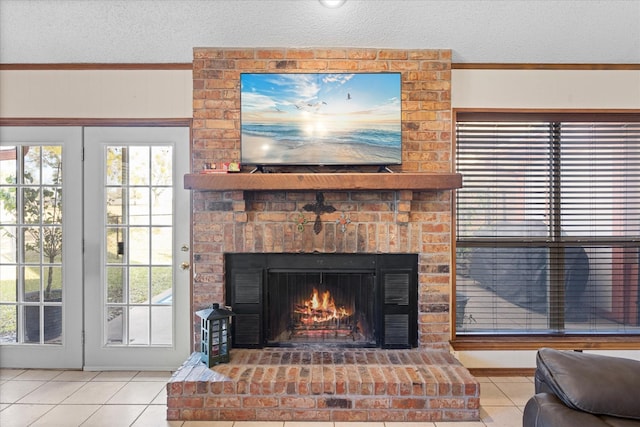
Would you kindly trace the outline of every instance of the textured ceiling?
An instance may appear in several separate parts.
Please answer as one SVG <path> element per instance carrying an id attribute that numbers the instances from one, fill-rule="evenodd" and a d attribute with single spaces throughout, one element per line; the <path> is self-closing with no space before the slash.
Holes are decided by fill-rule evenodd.
<path id="1" fill-rule="evenodd" d="M 340 9 L 328 9 L 313 0 L 0 0 L 0 63 L 147 63 L 192 62 L 192 47 L 360 47 L 383 48 L 444 48 L 453 50 L 453 63 L 640 63 L 640 0 L 470 0 L 437 1 L 415 0 L 348 0 Z"/>

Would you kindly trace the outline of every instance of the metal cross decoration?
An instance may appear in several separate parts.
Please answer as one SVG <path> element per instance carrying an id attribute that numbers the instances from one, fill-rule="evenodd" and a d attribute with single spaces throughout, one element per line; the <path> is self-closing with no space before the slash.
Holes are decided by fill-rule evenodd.
<path id="1" fill-rule="evenodd" d="M 313 228 L 315 234 L 319 234 L 322 229 L 322 225 L 320 216 L 324 213 L 331 213 L 336 211 L 335 207 L 328 205 L 324 205 L 324 196 L 322 192 L 318 192 L 316 195 L 316 202 L 314 203 L 307 204 L 302 208 L 306 211 L 315 213 L 316 217 Z"/>

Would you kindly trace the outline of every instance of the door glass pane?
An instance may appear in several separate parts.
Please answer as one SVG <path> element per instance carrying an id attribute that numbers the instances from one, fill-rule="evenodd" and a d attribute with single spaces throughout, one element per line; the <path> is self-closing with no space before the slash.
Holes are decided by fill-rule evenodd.
<path id="1" fill-rule="evenodd" d="M 107 230 L 107 244 L 106 253 L 109 263 L 114 263 L 114 264 L 126 262 L 124 257 L 125 251 L 124 252 L 125 246 L 126 234 L 129 230 L 124 227 L 109 227 Z"/>
<path id="2" fill-rule="evenodd" d="M 126 148 L 129 154 L 130 174 L 128 178 L 132 185 L 148 186 L 150 182 L 150 167 L 149 160 L 150 147 L 139 147 L 133 146 Z"/>
<path id="3" fill-rule="evenodd" d="M 131 227 L 129 230 L 130 237 L 129 254 L 131 264 L 143 264 L 147 265 L 149 262 L 149 252 L 150 246 L 149 231 L 149 227 Z"/>
<path id="4" fill-rule="evenodd" d="M 106 182 L 107 186 L 116 185 L 120 185 L 123 183 L 124 167 L 123 163 L 122 147 L 114 146 L 106 147 Z M 114 190 L 119 191 L 119 187 L 113 189 L 109 188 L 108 191 Z"/>
<path id="5" fill-rule="evenodd" d="M 106 338 L 107 344 L 122 344 L 124 341 L 124 329 L 123 308 L 120 306 L 112 306 L 107 308 L 105 323 L 106 323 Z"/>
<path id="6" fill-rule="evenodd" d="M 36 184 L 40 184 L 40 154 L 41 150 L 40 147 L 29 147 L 25 146 L 22 147 L 23 157 L 23 174 L 21 182 L 25 183 Z"/>
<path id="7" fill-rule="evenodd" d="M 107 291 L 107 303 L 120 303 L 124 302 L 124 289 L 125 277 L 125 268 L 117 267 L 109 267 L 106 269 Z"/>
<path id="8" fill-rule="evenodd" d="M 106 340 L 106 345 L 149 346 L 170 346 L 173 342 L 173 307 L 172 303 L 173 283 L 173 199 L 172 194 L 173 172 L 173 146 L 125 146 L 106 147 L 105 188 L 107 211 L 105 239 L 107 247 L 104 263 L 107 271 Z"/>
<path id="9" fill-rule="evenodd" d="M 173 197 L 173 189 L 169 187 L 155 187 L 152 199 L 152 217 L 153 225 L 171 225 L 171 221 L 173 217 L 171 209 Z"/>
<path id="10" fill-rule="evenodd" d="M 4 224 L 16 224 L 16 215 L 17 213 L 15 209 L 10 209 L 10 207 L 15 207 L 17 202 L 16 197 L 16 188 L 8 186 L 3 188 L 2 189 L 2 206 L 6 207 L 0 210 L 0 222 Z M 0 182 L 6 182 L 12 179 L 9 177 L 0 177 Z M 0 161 L 0 165 L 4 162 Z"/>
<path id="11" fill-rule="evenodd" d="M 38 224 L 40 221 L 40 207 L 42 206 L 39 188 L 35 187 L 22 189 L 22 209 L 20 210 L 23 222 L 27 224 Z"/>
<path id="12" fill-rule="evenodd" d="M 13 302 L 13 303 L 17 302 L 17 284 L 16 277 L 17 279 L 16 265 L 6 265 L 0 266 L 0 277 L 3 283 L 0 289 L 0 302 Z"/>
<path id="13" fill-rule="evenodd" d="M 63 270 L 62 265 L 63 239 L 62 218 L 62 145 L 17 145 L 0 149 L 0 234 L 0 343 L 30 343 L 62 345 Z"/>
<path id="14" fill-rule="evenodd" d="M 3 262 L 8 262 L 12 264 L 10 265 L 15 265 L 17 258 L 17 253 L 16 226 L 0 226 L 0 247 L 2 250 L 2 256 Z M 12 276 L 0 276 L 0 281 L 4 277 L 14 277 Z"/>
<path id="15" fill-rule="evenodd" d="M 155 226 L 152 230 L 152 236 L 151 240 L 152 244 L 152 263 L 155 265 L 171 265 L 172 261 L 172 232 L 171 228 L 167 227 L 160 228 Z"/>
<path id="16" fill-rule="evenodd" d="M 152 331 L 152 342 L 161 345 L 171 345 L 173 341 L 172 332 L 172 326 L 170 322 L 167 321 L 171 319 L 172 306 L 168 305 L 169 306 L 155 306 L 151 308 L 151 319 L 152 325 L 155 325 Z"/>
<path id="17" fill-rule="evenodd" d="M 144 267 L 140 268 L 132 267 L 130 270 L 130 287 L 129 303 L 134 304 L 144 303 L 149 300 L 149 267 Z"/>
<path id="18" fill-rule="evenodd" d="M 129 192 L 130 196 L 130 207 L 129 205 L 130 212 L 129 217 L 131 225 L 146 225 L 150 224 L 150 220 L 149 216 L 150 212 L 149 197 L 149 187 L 143 188 L 137 187 L 135 188 L 131 188 Z"/>
<path id="19" fill-rule="evenodd" d="M 17 176 L 17 156 L 18 148 L 15 146 L 8 146 L 0 148 L 0 183 L 5 184 L 15 184 Z"/>
<path id="20" fill-rule="evenodd" d="M 17 342 L 17 306 L 15 305 L 2 304 L 0 307 L 0 344 Z"/>
<path id="21" fill-rule="evenodd" d="M 129 317 L 130 321 L 129 330 L 129 345 L 149 345 L 150 322 L 149 315 L 150 306 L 133 306 L 129 308 Z"/>
<path id="22" fill-rule="evenodd" d="M 155 304 L 171 305 L 172 301 L 172 274 L 173 270 L 171 266 L 164 267 L 153 267 L 151 271 L 152 297 Z"/>

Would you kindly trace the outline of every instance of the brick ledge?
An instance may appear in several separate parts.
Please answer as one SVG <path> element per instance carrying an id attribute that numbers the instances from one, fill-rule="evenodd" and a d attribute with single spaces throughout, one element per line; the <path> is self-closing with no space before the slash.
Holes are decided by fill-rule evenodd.
<path id="1" fill-rule="evenodd" d="M 210 369 L 200 361 L 199 353 L 193 353 L 175 373 L 167 385 L 167 420 L 235 420 L 284 421 L 288 420 L 321 421 L 470 421 L 479 419 L 479 383 L 449 352 L 434 350 L 382 350 L 378 349 L 338 350 L 312 350 L 273 349 L 255 350 L 233 349 L 230 363 L 218 365 Z"/>

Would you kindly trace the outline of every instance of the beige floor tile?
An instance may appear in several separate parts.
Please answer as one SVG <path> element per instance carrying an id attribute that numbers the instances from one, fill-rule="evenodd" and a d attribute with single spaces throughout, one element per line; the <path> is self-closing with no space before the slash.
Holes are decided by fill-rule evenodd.
<path id="1" fill-rule="evenodd" d="M 150 404 L 166 387 L 165 383 L 157 382 L 129 382 L 122 387 L 107 403 L 110 404 Z"/>
<path id="2" fill-rule="evenodd" d="M 434 427 L 435 425 L 434 423 L 428 422 L 385 422 L 384 425 L 386 427 Z"/>
<path id="3" fill-rule="evenodd" d="M 485 427 L 521 427 L 523 406 L 533 393 L 534 384 L 532 377 L 477 377 L 481 384 L 481 422 L 440 422 L 436 423 L 410 422 L 279 422 L 235 422 L 230 421 L 166 422 L 166 382 L 171 374 L 167 372 L 94 372 L 34 370 L 5 370 L 0 373 L 9 379 L 0 384 L 0 421 L 1 427 L 26 426 L 35 422 L 34 426 L 78 425 L 86 418 L 83 427 L 101 426 L 168 427 Z M 52 405 L 62 400 L 63 404 L 57 407 Z M 35 405 L 22 402 L 43 403 Z M 17 381 L 18 377 L 28 379 Z"/>
<path id="4" fill-rule="evenodd" d="M 105 371 L 100 373 L 94 377 L 93 381 L 131 381 L 138 373 L 138 371 Z"/>
<path id="5" fill-rule="evenodd" d="M 522 412 L 513 406 L 507 407 L 495 406 L 493 407 L 483 407 L 481 411 L 481 419 L 487 427 L 522 427 Z"/>
<path id="6" fill-rule="evenodd" d="M 25 372 L 25 370 L 21 369 L 9 369 L 3 368 L 1 369 L 0 370 L 0 380 L 5 380 L 12 379 Z"/>
<path id="7" fill-rule="evenodd" d="M 185 421 L 182 427 L 233 427 L 234 423 L 233 421 Z"/>
<path id="8" fill-rule="evenodd" d="M 30 405 L 14 404 L 0 412 L 0 426 L 5 427 L 23 427 L 28 426 L 50 410 L 54 408 L 54 405 Z"/>
<path id="9" fill-rule="evenodd" d="M 133 427 L 179 427 L 183 426 L 183 421 L 166 421 L 166 406 L 149 406 L 144 411 L 136 420 L 132 426 Z"/>
<path id="10" fill-rule="evenodd" d="M 481 421 L 469 421 L 459 422 L 455 421 L 457 422 L 437 422 L 435 423 L 435 427 L 483 427 L 486 425 Z M 405 427 L 403 426 L 397 426 L 400 427 Z"/>
<path id="11" fill-rule="evenodd" d="M 489 377 L 492 382 L 497 384 L 498 383 L 524 383 L 531 382 L 531 379 L 529 377 L 521 376 L 509 377 L 505 377 L 499 376 L 501 377 Z"/>
<path id="12" fill-rule="evenodd" d="M 335 427 L 384 427 L 386 423 L 380 422 L 336 422 L 334 423 Z"/>
<path id="13" fill-rule="evenodd" d="M 141 371 L 134 376 L 131 381 L 153 381 L 168 382 L 172 375 L 172 373 L 167 371 Z"/>
<path id="14" fill-rule="evenodd" d="M 514 404 L 511 401 L 499 388 L 499 387 L 492 383 L 484 383 L 481 385 L 480 396 L 480 402 L 481 406 L 509 406 Z"/>
<path id="15" fill-rule="evenodd" d="M 284 426 L 285 427 L 334 427 L 334 423 L 332 422 L 309 422 L 289 421 L 285 421 Z M 425 427 L 427 426 L 422 426 Z"/>
<path id="16" fill-rule="evenodd" d="M 27 370 L 18 376 L 13 379 L 20 380 L 33 380 L 48 381 L 60 375 L 64 371 L 58 370 L 42 370 L 35 369 L 31 370 Z"/>
<path id="17" fill-rule="evenodd" d="M 65 371 L 53 379 L 52 381 L 91 381 L 94 377 L 98 375 L 98 372 L 92 371 L 82 371 L 76 370 L 78 371 Z"/>
<path id="18" fill-rule="evenodd" d="M 63 401 L 64 404 L 104 404 L 110 400 L 115 394 L 127 384 L 126 382 L 89 382 L 85 384 L 73 394 Z"/>
<path id="19" fill-rule="evenodd" d="M 0 385 L 0 403 L 14 403 L 46 383 L 43 381 L 8 381 Z"/>
<path id="20" fill-rule="evenodd" d="M 82 427 L 130 427 L 146 408 L 146 405 L 103 405 L 94 414 L 83 423 Z"/>
<path id="21" fill-rule="evenodd" d="M 167 401 L 167 397 L 166 384 L 165 384 L 162 389 L 154 399 L 151 403 L 153 405 L 166 405 Z"/>
<path id="22" fill-rule="evenodd" d="M 524 406 L 529 399 L 535 394 L 534 388 L 534 384 L 530 382 L 514 382 L 506 383 L 496 383 L 496 386 L 512 401 L 514 405 L 519 406 Z"/>
<path id="23" fill-rule="evenodd" d="M 278 421 L 260 421 L 262 422 L 254 421 L 238 421 L 233 424 L 233 427 L 284 427 L 284 422 Z"/>
<path id="24" fill-rule="evenodd" d="M 70 396 L 83 386 L 83 382 L 48 382 L 20 399 L 17 403 L 38 404 L 58 404 Z"/>
<path id="25" fill-rule="evenodd" d="M 60 427 L 79 426 L 101 407 L 100 405 L 58 405 L 45 414 L 29 427 Z"/>

